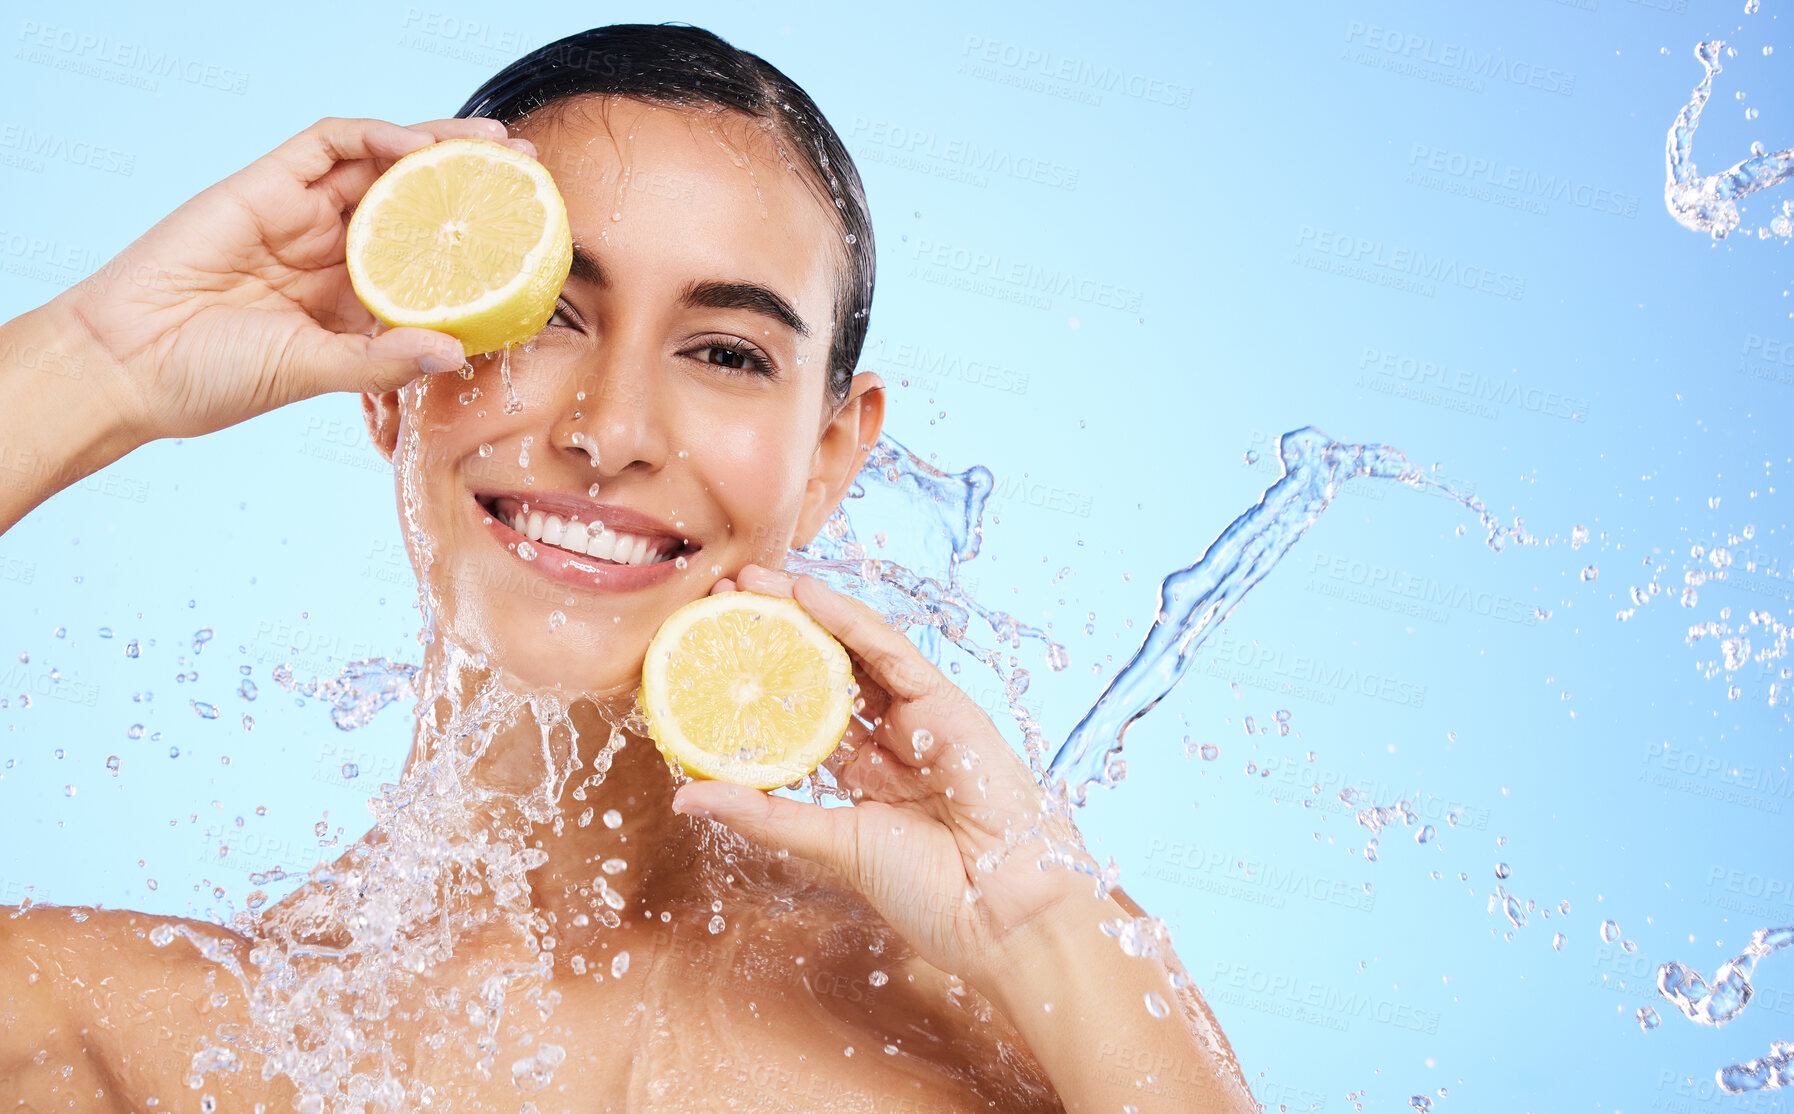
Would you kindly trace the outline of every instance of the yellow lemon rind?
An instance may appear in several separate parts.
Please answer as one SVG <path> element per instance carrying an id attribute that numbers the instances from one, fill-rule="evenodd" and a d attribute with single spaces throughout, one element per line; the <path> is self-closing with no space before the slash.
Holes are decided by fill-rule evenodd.
<path id="1" fill-rule="evenodd" d="M 369 312 L 389 327 L 421 327 L 443 332 L 460 340 L 468 358 L 521 344 L 540 332 L 552 315 L 571 268 L 572 238 L 564 201 L 547 170 L 530 157 L 492 140 L 451 138 L 401 157 L 366 193 L 349 220 L 345 252 L 352 289 Z M 548 209 L 544 235 L 525 255 L 513 280 L 468 304 L 419 310 L 397 305 L 368 275 L 361 261 L 372 234 L 372 217 L 408 171 L 472 152 L 507 163 L 529 176 L 537 184 L 536 197 Z"/>
<path id="2" fill-rule="evenodd" d="M 763 791 L 788 785 L 810 773 L 832 754 L 845 734 L 851 717 L 851 662 L 844 648 L 794 600 L 743 591 L 707 596 L 684 606 L 670 617 L 651 640 L 644 663 L 643 682 L 638 698 L 653 742 L 664 757 L 692 777 L 736 783 Z M 744 763 L 719 756 L 687 740 L 671 712 L 652 694 L 668 692 L 666 672 L 671 654 L 689 629 L 698 622 L 743 606 L 748 600 L 757 612 L 787 622 L 810 635 L 805 641 L 824 656 L 830 679 L 829 704 L 817 718 L 817 730 L 811 737 L 794 744 L 778 762 Z"/>

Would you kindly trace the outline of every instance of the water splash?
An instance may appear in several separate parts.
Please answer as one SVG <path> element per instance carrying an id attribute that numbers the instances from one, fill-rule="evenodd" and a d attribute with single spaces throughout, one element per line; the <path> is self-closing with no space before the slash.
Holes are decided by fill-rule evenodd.
<path id="1" fill-rule="evenodd" d="M 1686 965 L 1672 960 L 1659 968 L 1657 983 L 1659 993 L 1694 1023 L 1716 1027 L 1725 1025 L 1742 1014 L 1754 996 L 1752 981 L 1758 961 L 1782 949 L 1794 946 L 1794 926 L 1757 929 L 1743 952 L 1718 967 L 1711 984 Z M 1721 1067 L 1715 1072 L 1719 1086 L 1730 1094 L 1779 1088 L 1794 1083 L 1794 1044 L 1776 1041 L 1768 1057 Z"/>
<path id="2" fill-rule="evenodd" d="M 1504 528 L 1476 497 L 1466 496 L 1429 477 L 1392 447 L 1340 443 L 1310 427 L 1283 434 L 1278 445 L 1284 472 L 1253 507 L 1230 523 L 1194 564 L 1170 574 L 1161 585 L 1156 618 L 1140 646 L 1055 753 L 1048 774 L 1064 781 L 1071 802 L 1081 804 L 1091 783 L 1112 784 L 1118 780 L 1112 766 L 1119 758 L 1128 729 L 1169 693 L 1195 663 L 1197 650 L 1247 593 L 1269 573 L 1326 508 L 1348 479 L 1372 477 L 1439 491 L 1477 513 L 1488 531 L 1488 545 L 1499 552 L 1510 539 L 1525 544 L 1531 540 L 1519 522 Z"/>
<path id="3" fill-rule="evenodd" d="M 1714 77 L 1724 70 L 1719 56 L 1727 49 L 1724 40 L 1708 40 L 1697 43 L 1694 51 L 1704 70 L 1702 78 L 1693 88 L 1690 101 L 1679 111 L 1667 134 L 1665 204 L 1673 218 L 1690 230 L 1709 233 L 1715 240 L 1724 239 L 1742 220 L 1737 202 L 1755 192 L 1775 186 L 1794 176 L 1794 149 L 1770 153 L 1756 148 L 1751 155 L 1718 173 L 1701 177 L 1693 158 L 1693 140 L 1703 111 L 1711 95 Z M 1789 202 L 1768 229 L 1760 230 L 1760 235 L 1794 236 L 1794 202 Z"/>
<path id="4" fill-rule="evenodd" d="M 1794 1043 L 1775 1041 L 1772 1045 L 1770 1056 L 1721 1068 L 1715 1074 L 1721 1090 L 1734 1094 L 1777 1089 L 1794 1084 Z"/>
<path id="5" fill-rule="evenodd" d="M 1743 952 L 1720 966 L 1711 985 L 1696 972 L 1680 962 L 1666 962 L 1659 970 L 1657 982 L 1659 993 L 1692 1021 L 1702 1025 L 1721 1026 L 1740 1016 L 1754 994 L 1751 981 L 1757 962 L 1783 948 L 1794 946 L 1794 926 L 1772 929 L 1758 929 Z"/>
<path id="6" fill-rule="evenodd" d="M 349 665 L 333 680 L 295 681 L 288 666 L 273 674 L 283 689 L 327 701 L 337 728 L 352 730 L 401 697 L 416 699 L 418 730 L 411 767 L 369 803 L 379 838 L 356 843 L 333 864 L 314 867 L 299 890 L 264 913 L 254 901 L 231 922 L 246 939 L 249 966 L 221 952 L 219 962 L 242 986 L 251 1022 L 234 1043 L 234 1054 L 258 1053 L 265 1074 L 290 1077 L 308 1110 L 416 1109 L 423 1095 L 391 1050 L 419 1035 L 406 998 L 470 930 L 519 942 L 462 995 L 460 1007 L 426 1021 L 422 1039 L 453 1050 L 482 1078 L 511 1076 L 518 1088 L 544 1086 L 559 1061 L 546 1044 L 527 1060 L 499 1062 L 499 1025 L 525 1009 L 546 1019 L 557 999 L 552 961 L 533 914 L 529 873 L 547 859 L 529 833 L 571 817 L 561 803 L 583 753 L 564 697 L 505 688 L 487 659 L 494 647 L 467 644 L 430 575 L 437 551 L 421 515 L 421 389 L 408 389 L 399 453 L 401 520 L 418 568 L 426 668 L 377 658 Z M 1389 446 L 1343 445 L 1310 428 L 1280 439 L 1285 474 L 1190 567 L 1165 578 L 1158 617 L 1142 646 L 1046 766 L 1044 734 L 1021 703 L 1031 677 L 1016 655 L 1026 641 L 1039 642 L 1049 670 L 1065 668 L 1065 650 L 1044 632 L 975 600 L 960 570 L 980 552 L 992 475 L 980 466 L 956 474 L 932 466 L 889 437 L 879 439 L 849 497 L 811 546 L 790 556 L 792 569 L 813 573 L 917 631 L 923 649 L 939 662 L 949 642 L 995 672 L 1050 806 L 1035 829 L 1010 833 L 1008 848 L 1020 847 L 1070 810 L 1067 775 L 1113 776 L 1123 734 L 1181 679 L 1202 640 L 1297 541 L 1347 479 L 1367 475 L 1443 492 L 1480 515 L 1492 549 L 1530 541 L 1519 523 L 1504 527 L 1478 502 L 1429 479 Z M 542 775 L 533 785 L 498 789 L 476 777 L 476 767 L 505 732 L 538 733 Z M 863 542 L 850 519 L 888 496 L 895 515 L 877 514 L 879 524 L 922 550 L 900 561 Z M 609 736 L 571 797 L 583 802 L 632 733 L 627 720 L 609 723 Z M 1113 927 L 1121 947 L 1170 951 L 1163 921 L 1145 918 Z M 622 898 L 595 880 L 591 911 L 599 924 L 615 927 Z M 208 1045 L 195 1060 L 196 1073 L 226 1069 L 219 1045 Z M 1073 851 L 1050 836 L 1042 863 L 1075 864 Z M 1411 810 L 1370 808 L 1374 823 L 1410 822 Z M 1119 882 L 1117 865 L 1095 870 L 1104 889 Z M 251 878 L 257 886 L 287 877 L 274 871 Z M 628 961 L 618 955 L 610 969 L 619 978 Z"/>
<path id="7" fill-rule="evenodd" d="M 1031 684 L 1031 673 L 1012 656 L 1027 639 L 1041 644 L 1048 669 L 1061 672 L 1068 661 L 1064 647 L 1041 630 L 978 601 L 961 579 L 961 568 L 979 554 L 983 538 L 983 517 L 993 485 L 991 471 L 979 465 L 955 474 L 928 464 L 887 434 L 878 439 L 847 497 L 811 544 L 790 554 L 786 566 L 792 571 L 810 574 L 874 607 L 899 629 L 919 626 L 917 645 L 939 665 L 946 640 L 972 656 L 997 674 L 1010 712 L 1022 729 L 1024 748 L 1035 771 L 1041 772 L 1042 732 L 1020 700 Z M 873 501 L 881 530 L 874 545 L 882 548 L 889 534 L 920 545 L 920 553 L 904 555 L 904 562 L 874 555 L 855 533 L 848 502 L 864 505 L 876 490 L 888 493 L 893 498 Z M 990 631 L 988 647 L 973 634 L 978 620 Z M 920 515 L 920 521 L 902 522 L 902 518 Z"/>
<path id="8" fill-rule="evenodd" d="M 305 697 L 321 699 L 331 704 L 331 720 L 339 730 L 348 731 L 365 726 L 378 712 L 399 699 L 416 696 L 414 685 L 419 666 L 395 662 L 385 658 L 374 658 L 346 664 L 336 679 L 327 681 L 315 677 L 307 682 L 296 682 L 290 664 L 274 666 L 271 677 L 285 690 Z"/>

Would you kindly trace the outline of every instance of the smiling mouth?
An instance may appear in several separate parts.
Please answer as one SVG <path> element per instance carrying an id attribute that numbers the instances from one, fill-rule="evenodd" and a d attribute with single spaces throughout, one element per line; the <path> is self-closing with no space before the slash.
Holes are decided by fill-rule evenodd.
<path id="1" fill-rule="evenodd" d="M 648 566 L 672 561 L 696 552 L 699 547 L 684 539 L 662 534 L 636 532 L 612 528 L 600 522 L 583 521 L 575 514 L 565 516 L 532 508 L 525 510 L 528 504 L 511 496 L 475 497 L 483 510 L 533 544 L 581 557 L 598 564 Z"/>

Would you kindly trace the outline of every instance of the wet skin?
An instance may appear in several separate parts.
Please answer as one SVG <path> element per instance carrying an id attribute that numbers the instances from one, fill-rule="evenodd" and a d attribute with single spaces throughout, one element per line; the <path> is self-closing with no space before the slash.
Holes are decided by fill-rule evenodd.
<path id="1" fill-rule="evenodd" d="M 585 100 L 519 126 L 566 196 L 575 242 L 597 268 L 575 271 L 552 323 L 510 365 L 520 409 L 508 414 L 497 359 L 476 358 L 471 383 L 447 374 L 363 395 L 370 432 L 389 457 L 417 453 L 417 514 L 435 549 L 428 569 L 445 637 L 501 662 L 506 684 L 574 697 L 570 743 L 587 767 L 638 683 L 645 643 L 672 610 L 711 591 L 741 588 L 796 596 L 850 647 L 875 713 L 934 726 L 942 743 L 984 755 L 999 791 L 984 813 L 942 801 L 938 773 L 856 727 L 859 758 L 842 780 L 865 791 L 861 821 L 924 841 L 879 848 L 902 865 L 859 869 L 827 852 L 834 837 L 812 815 L 725 795 L 717 784 L 681 794 L 651 743 L 632 738 L 585 801 L 560 797 L 561 831 L 539 824 L 523 838 L 548 856 L 530 875 L 535 928 L 495 915 L 399 996 L 391 1045 L 407 1083 L 433 1085 L 438 1109 L 515 1109 L 523 1097 L 546 1110 L 1062 1110 L 1022 1031 L 994 1002 L 1004 981 L 1035 978 L 1020 926 L 1074 909 L 1087 918 L 1141 913 L 1123 895 L 1083 905 L 1087 884 L 1043 890 L 1031 865 L 984 886 L 1001 933 L 982 922 L 959 938 L 957 828 L 1001 844 L 1001 825 L 1029 815 L 1027 770 L 970 702 L 904 655 L 900 634 L 777 572 L 786 550 L 810 540 L 842 497 L 884 420 L 878 378 L 857 374 L 845 403 L 826 398 L 825 373 L 842 246 L 827 208 L 756 123 L 739 116 Z M 223 1025 L 247 1019 L 240 986 L 185 935 L 216 942 L 248 966 L 245 938 L 213 926 L 134 913 L 43 908 L 0 920 L 0 1109 L 193 1109 L 209 1093 L 223 1110 L 288 1109 L 290 1083 L 263 1081 L 256 1057 L 189 1090 L 190 1056 Z M 574 563 L 526 546 L 493 513 L 534 498 L 662 540 L 667 561 L 649 569 Z M 553 937 L 556 1006 L 546 1020 L 516 994 L 488 1075 L 477 1069 L 463 1019 L 443 1025 L 442 993 L 533 962 L 544 936 Z M 524 790 L 544 778 L 536 728 L 526 721 L 500 734 L 477 769 L 487 787 Z M 511 1067 L 546 1042 L 566 1051 L 547 1089 L 520 1095 Z M 611 858 L 628 866 L 605 880 L 622 904 L 620 926 L 602 927 L 592 877 Z M 309 883 L 268 915 L 297 917 L 320 884 Z M 621 812 L 621 826 L 577 822 L 588 807 Z M 1195 1109 L 1219 1090 L 1168 1098 L 1163 1109 Z M 166 922 L 184 934 L 159 948 L 149 933 Z M 1185 1003 L 1200 1028 L 1213 1024 L 1193 991 Z M 692 296 L 707 284 L 728 284 L 734 297 Z M 426 655 L 425 669 L 442 671 L 441 640 Z"/>

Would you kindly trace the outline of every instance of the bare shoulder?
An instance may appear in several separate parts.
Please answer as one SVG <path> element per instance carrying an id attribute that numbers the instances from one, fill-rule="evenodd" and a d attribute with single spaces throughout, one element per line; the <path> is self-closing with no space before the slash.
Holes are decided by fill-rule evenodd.
<path id="1" fill-rule="evenodd" d="M 9 1106 L 32 1099 L 80 1098 L 88 1109 L 127 1109 L 132 1094 L 163 1092 L 171 1096 L 197 1048 L 197 1035 L 216 1026 L 200 1024 L 205 1015 L 218 1013 L 220 991 L 240 1002 L 228 965 L 241 962 L 242 940 L 227 930 L 201 922 L 134 912 L 57 906 L 0 911 L 0 1104 Z"/>

